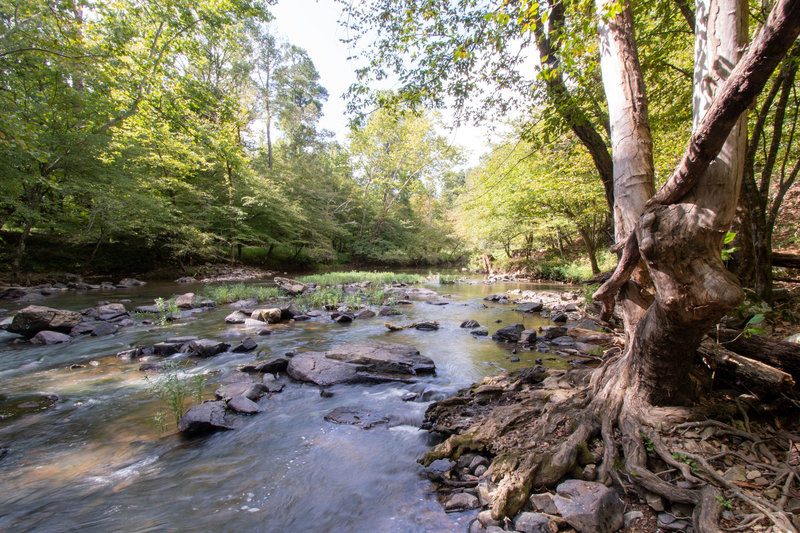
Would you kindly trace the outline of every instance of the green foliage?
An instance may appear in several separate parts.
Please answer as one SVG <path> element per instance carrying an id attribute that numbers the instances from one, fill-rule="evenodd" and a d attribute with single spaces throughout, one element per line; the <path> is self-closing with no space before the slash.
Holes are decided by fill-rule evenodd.
<path id="1" fill-rule="evenodd" d="M 167 324 L 170 320 L 171 321 L 181 317 L 180 309 L 177 307 L 174 297 L 167 300 L 161 297 L 157 297 L 154 301 L 158 310 L 159 320 L 162 326 Z"/>
<path id="2" fill-rule="evenodd" d="M 239 283 L 236 284 L 226 284 L 207 286 L 204 290 L 204 295 L 219 303 L 228 303 L 244 299 L 255 298 L 260 302 L 272 300 L 286 295 L 279 287 Z"/>
<path id="3" fill-rule="evenodd" d="M 733 498 L 727 499 L 723 497 L 725 496 L 720 495 L 716 495 L 715 497 L 716 499 L 720 504 L 723 508 L 730 510 L 733 508 Z"/>
<path id="4" fill-rule="evenodd" d="M 731 259 L 732 254 L 740 249 L 740 247 L 733 246 L 735 247 L 723 248 L 721 251 L 721 257 L 723 261 L 727 261 Z M 727 232 L 725 236 L 723 241 L 723 245 L 728 244 L 734 240 L 737 233 Z"/>
<path id="5" fill-rule="evenodd" d="M 160 399 L 163 404 L 163 408 L 159 409 L 153 417 L 153 422 L 163 432 L 166 428 L 166 420 L 171 416 L 177 427 L 183 415 L 187 401 L 193 399 L 196 404 L 202 402 L 203 388 L 208 378 L 204 374 L 189 375 L 185 374 L 181 365 L 175 362 L 164 362 L 161 372 L 155 379 L 145 375 L 145 379 L 150 385 L 147 391 Z"/>
<path id="6" fill-rule="evenodd" d="M 302 276 L 297 280 L 307 283 L 315 283 L 320 286 L 327 287 L 346 284 L 368 282 L 371 284 L 387 284 L 398 283 L 413 284 L 420 283 L 425 281 L 425 277 L 420 275 L 414 274 L 387 272 L 350 271 L 346 272 L 332 272 Z"/>

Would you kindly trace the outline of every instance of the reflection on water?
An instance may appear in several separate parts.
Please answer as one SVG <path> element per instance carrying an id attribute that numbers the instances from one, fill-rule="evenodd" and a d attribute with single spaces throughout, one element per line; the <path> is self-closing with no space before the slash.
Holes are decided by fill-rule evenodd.
<path id="1" fill-rule="evenodd" d="M 210 398 L 220 379 L 243 363 L 293 350 L 325 350 L 338 343 L 370 339 L 409 343 L 436 362 L 437 375 L 414 383 L 331 387 L 332 398 L 321 398 L 318 387 L 288 382 L 283 392 L 261 400 L 262 414 L 234 419 L 235 430 L 187 442 L 172 431 L 162 434 L 150 421 L 159 407 L 135 361 L 121 361 L 113 354 L 131 345 L 153 343 L 175 335 L 226 336 L 231 343 L 247 331 L 224 323 L 227 307 L 197 315 L 197 320 L 161 326 L 137 325 L 110 337 L 79 339 L 68 345 L 32 347 L 13 344 L 11 335 L 0 336 L 0 378 L 3 384 L 0 411 L 10 414 L 0 419 L 0 446 L 11 450 L 0 462 L 0 531 L 398 531 L 464 531 L 475 513 L 445 514 L 416 462 L 436 437 L 418 429 L 429 401 L 444 398 L 484 376 L 544 359 L 546 365 L 564 366 L 563 359 L 534 352 L 520 352 L 520 363 L 509 363 L 509 349 L 458 327 L 463 320 L 474 319 L 491 332 L 518 321 L 531 328 L 549 324 L 547 320 L 513 311 L 513 306 L 484 302 L 486 294 L 517 288 L 541 290 L 545 287 L 514 283 L 493 285 L 450 285 L 437 288 L 451 304 L 440 306 L 417 302 L 396 317 L 378 317 L 340 326 L 324 318 L 289 325 L 257 339 L 258 353 L 223 355 L 199 362 L 191 372 L 215 371 L 205 397 Z M 152 283 L 140 289 L 103 293 L 68 294 L 47 300 L 42 304 L 71 310 L 96 305 L 98 300 L 132 299 L 127 308 L 152 302 L 153 298 L 202 288 Z M 338 406 L 363 406 L 394 417 L 401 425 L 364 430 L 325 422 L 323 416 Z M 382 323 L 404 324 L 417 320 L 437 320 L 441 325 L 439 331 L 388 331 Z M 59 399 L 51 408 L 34 403 L 54 394 Z M 422 401 L 402 402 L 403 393 L 418 392 Z"/>

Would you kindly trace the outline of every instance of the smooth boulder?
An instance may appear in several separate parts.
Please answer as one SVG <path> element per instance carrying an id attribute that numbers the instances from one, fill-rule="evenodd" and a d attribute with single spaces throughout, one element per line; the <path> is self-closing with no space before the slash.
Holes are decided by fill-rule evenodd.
<path id="1" fill-rule="evenodd" d="M 239 414 L 247 414 L 247 415 L 260 413 L 262 410 L 255 402 L 245 396 L 240 395 L 234 397 L 227 401 L 227 408 Z"/>
<path id="2" fill-rule="evenodd" d="M 43 330 L 39 332 L 30 339 L 31 344 L 44 345 L 49 345 L 67 342 L 71 340 L 70 336 L 66 334 L 54 331 Z"/>
<path id="3" fill-rule="evenodd" d="M 267 309 L 258 309 L 254 310 L 251 314 L 250 319 L 272 324 L 280 322 L 282 313 L 280 308 L 269 308 Z"/>
<path id="4" fill-rule="evenodd" d="M 223 430 L 231 430 L 233 428 L 225 423 L 225 417 L 226 403 L 223 401 L 216 401 L 212 402 L 205 402 L 190 408 L 183 416 L 179 422 L 178 426 L 178 430 L 185 435 L 190 436 L 194 436 L 201 435 Z"/>
<path id="5" fill-rule="evenodd" d="M 83 321 L 83 317 L 80 312 L 55 309 L 43 306 L 30 305 L 16 313 L 10 325 L 6 326 L 7 331 L 29 337 L 33 337 L 37 333 L 45 330 L 63 333 L 69 333 L 71 329 L 79 324 Z"/>

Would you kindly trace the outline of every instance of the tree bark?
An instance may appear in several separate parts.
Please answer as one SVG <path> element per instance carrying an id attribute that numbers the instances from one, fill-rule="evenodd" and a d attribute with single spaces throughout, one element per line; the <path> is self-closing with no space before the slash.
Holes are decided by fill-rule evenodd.
<path id="1" fill-rule="evenodd" d="M 633 19 L 630 5 L 626 2 L 621 12 L 611 20 L 601 15 L 615 0 L 596 0 L 597 10 L 601 13 L 598 31 L 601 54 L 601 67 L 606 97 L 608 102 L 612 144 L 614 192 L 615 201 L 613 210 L 616 242 L 622 244 L 635 229 L 646 202 L 655 193 L 653 157 L 646 92 L 634 37 Z M 650 281 L 645 269 L 639 265 L 620 289 L 617 298 L 623 317 L 626 334 L 630 335 L 652 302 L 652 298 L 649 293 Z"/>

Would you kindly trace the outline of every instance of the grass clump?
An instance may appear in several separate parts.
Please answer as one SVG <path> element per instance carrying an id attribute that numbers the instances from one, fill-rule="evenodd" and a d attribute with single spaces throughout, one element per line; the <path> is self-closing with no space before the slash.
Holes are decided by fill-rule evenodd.
<path id="1" fill-rule="evenodd" d="M 252 298 L 257 298 L 259 302 L 274 299 L 285 295 L 283 291 L 277 287 L 273 286 L 257 285 L 238 283 L 236 284 L 225 284 L 210 286 L 205 289 L 204 294 L 218 303 L 228 303 L 240 300 Z"/>
<path id="2" fill-rule="evenodd" d="M 383 289 L 364 289 L 354 292 L 350 292 L 338 287 L 326 287 L 315 291 L 298 296 L 295 301 L 295 305 L 302 311 L 307 311 L 313 309 L 321 309 L 326 307 L 343 305 L 355 310 L 368 305 L 380 305 L 384 303 L 386 297 Z"/>
<path id="3" fill-rule="evenodd" d="M 385 284 L 398 283 L 413 284 L 420 283 L 425 281 L 425 277 L 417 274 L 386 272 L 351 271 L 347 272 L 333 272 L 303 276 L 296 279 L 305 283 L 315 283 L 320 286 L 327 287 L 368 281 L 373 284 Z"/>
<path id="4" fill-rule="evenodd" d="M 145 380 L 150 384 L 148 391 L 162 401 L 163 407 L 156 412 L 152 419 L 153 423 L 158 426 L 161 431 L 165 431 L 167 424 L 167 419 L 171 417 L 177 427 L 183 415 L 185 405 L 189 399 L 193 399 L 195 403 L 201 403 L 204 385 L 208 379 L 204 374 L 190 375 L 182 372 L 181 365 L 172 361 L 164 363 L 161 374 L 152 380 L 149 376 L 145 376 Z"/>

